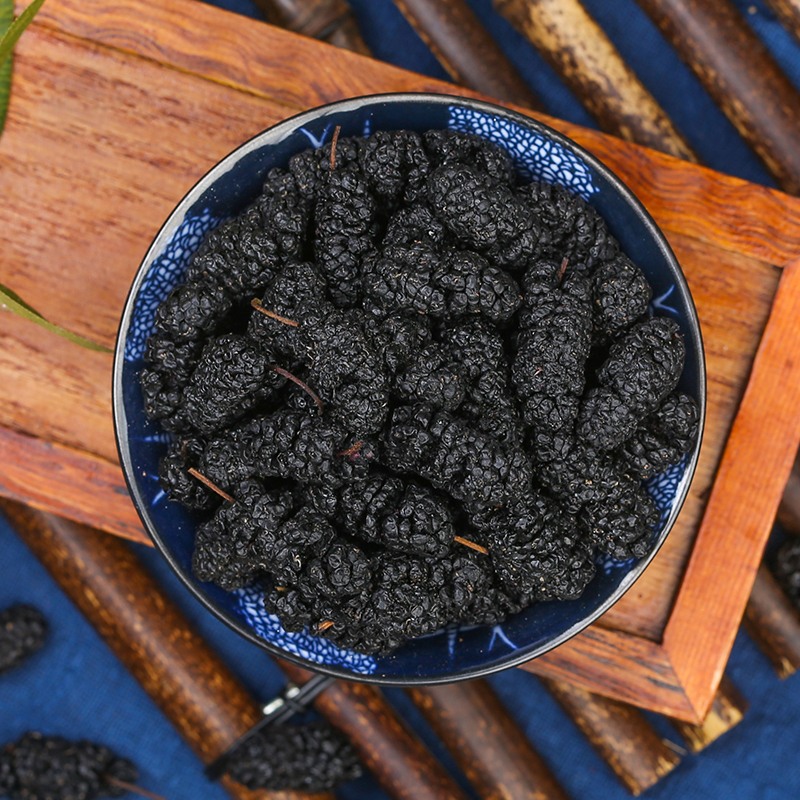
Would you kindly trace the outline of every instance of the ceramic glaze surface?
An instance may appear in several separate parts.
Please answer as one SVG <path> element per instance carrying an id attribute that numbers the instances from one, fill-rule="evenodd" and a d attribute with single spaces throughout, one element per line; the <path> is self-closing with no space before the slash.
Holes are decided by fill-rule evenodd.
<path id="1" fill-rule="evenodd" d="M 652 534 L 652 548 L 648 557 L 620 562 L 598 553 L 598 573 L 579 600 L 539 603 L 495 626 L 451 627 L 411 641 L 387 657 L 371 657 L 338 648 L 327 640 L 304 633 L 286 633 L 275 616 L 266 613 L 257 585 L 230 594 L 193 578 L 190 566 L 196 521 L 181 505 L 169 501 L 158 485 L 158 459 L 166 452 L 170 437 L 144 416 L 139 380 L 147 337 L 152 333 L 155 308 L 184 277 L 186 267 L 206 232 L 242 210 L 257 197 L 266 173 L 275 166 L 285 167 L 291 154 L 328 142 L 336 125 L 342 126 L 342 135 L 366 135 L 375 130 L 448 128 L 476 133 L 508 149 L 522 183 L 534 178 L 558 184 L 582 196 L 605 217 L 611 230 L 654 287 L 650 313 L 677 319 L 687 344 L 687 362 L 679 387 L 704 405 L 705 373 L 696 314 L 684 278 L 665 240 L 636 200 L 605 167 L 564 137 L 534 121 L 487 104 L 439 96 L 397 95 L 343 101 L 290 119 L 256 137 L 226 158 L 193 188 L 168 219 L 146 256 L 129 295 L 123 319 L 115 364 L 114 407 L 121 458 L 134 501 L 150 535 L 188 587 L 216 614 L 244 635 L 280 655 L 330 673 L 387 683 L 432 682 L 485 675 L 543 653 L 586 626 L 618 599 L 649 562 L 666 536 L 686 495 L 700 445 L 681 462 L 645 485 L 661 512 L 661 521 Z"/>

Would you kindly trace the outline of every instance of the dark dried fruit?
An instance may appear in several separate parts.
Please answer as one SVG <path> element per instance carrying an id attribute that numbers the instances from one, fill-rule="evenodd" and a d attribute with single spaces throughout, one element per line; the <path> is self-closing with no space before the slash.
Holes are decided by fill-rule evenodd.
<path id="1" fill-rule="evenodd" d="M 214 280 L 202 280 L 178 285 L 158 308 L 155 314 L 155 330 L 177 342 L 186 342 L 198 339 L 215 331 L 231 309 L 232 303 L 229 293 Z"/>
<path id="2" fill-rule="evenodd" d="M 676 321 L 663 317 L 655 317 L 636 325 L 610 348 L 609 357 L 597 374 L 601 384 L 615 390 L 625 403 L 634 411 L 643 415 L 655 410 L 665 397 L 676 388 L 684 365 L 686 349 Z"/>
<path id="3" fill-rule="evenodd" d="M 521 449 L 503 445 L 492 437 L 444 411 L 436 412 L 426 405 L 399 406 L 392 415 L 387 433 L 385 461 L 393 469 L 400 472 L 410 472 L 426 479 L 435 487 L 446 491 L 458 500 L 485 503 L 500 506 L 515 498 L 520 498 L 530 491 L 532 472 L 529 460 Z"/>
<path id="4" fill-rule="evenodd" d="M 626 472 L 642 480 L 647 480 L 663 472 L 669 467 L 680 462 L 684 455 L 694 447 L 698 435 L 700 412 L 698 405 L 692 398 L 682 393 L 675 393 L 668 396 L 657 410 L 648 416 L 634 434 L 619 450 L 619 455 Z"/>
<path id="5" fill-rule="evenodd" d="M 639 268 L 625 254 L 619 254 L 614 258 L 599 265 L 592 276 L 592 295 L 595 314 L 595 326 L 599 332 L 608 336 L 616 336 L 630 327 L 647 312 L 648 305 L 652 297 L 652 288 Z"/>
<path id="6" fill-rule="evenodd" d="M 194 573 L 231 591 L 251 583 L 263 588 L 265 606 L 288 631 L 307 631 L 363 653 L 381 655 L 446 624 L 493 625 L 532 603 L 578 597 L 592 578 L 597 551 L 621 560 L 647 555 L 661 515 L 640 483 L 683 459 L 696 443 L 700 414 L 695 401 L 676 391 L 686 351 L 675 321 L 646 317 L 652 289 L 590 204 L 563 188 L 535 181 L 519 186 L 508 152 L 478 136 L 452 131 L 389 131 L 364 139 L 346 137 L 291 157 L 287 168 L 269 171 L 261 194 L 242 214 L 211 232 L 190 263 L 187 281 L 160 308 L 141 380 L 147 415 L 179 435 L 160 464 L 162 487 L 197 515 Z M 270 782 L 279 770 L 249 761 L 248 772 Z M 225 501 L 189 472 L 191 468 L 233 497 Z"/>
<path id="7" fill-rule="evenodd" d="M 14 800 L 93 800 L 100 797 L 119 797 L 127 793 L 127 789 L 113 784 L 110 778 L 133 785 L 138 778 L 138 771 L 131 761 L 117 756 L 106 747 L 83 740 L 74 742 L 58 737 L 47 737 L 35 732 L 29 732 L 0 750 L 0 793 Z"/>
<path id="8" fill-rule="evenodd" d="M 235 334 L 227 334 L 210 340 L 203 350 L 201 358 L 183 395 L 185 413 L 193 428 L 204 435 L 211 434 L 227 426 L 274 395 L 284 379 L 270 368 L 274 360 L 254 345 L 248 338 Z"/>
<path id="9" fill-rule="evenodd" d="M 7 672 L 19 666 L 30 656 L 43 646 L 48 632 L 48 623 L 41 611 L 31 605 L 17 604 L 4 609 L 0 614 L 0 674 Z"/>
<path id="10" fill-rule="evenodd" d="M 378 131 L 367 139 L 359 140 L 359 149 L 358 158 L 360 166 L 371 190 L 382 200 L 389 204 L 393 204 L 402 199 L 412 203 L 424 190 L 424 185 L 429 169 L 429 161 L 418 134 L 410 131 Z"/>
<path id="11" fill-rule="evenodd" d="M 338 169 L 330 173 L 327 181 L 319 191 L 315 209 L 316 230 L 314 240 L 314 251 L 317 265 L 326 279 L 331 300 L 338 307 L 350 307 L 357 303 L 362 293 L 361 280 L 361 264 L 373 248 L 376 232 L 373 225 L 377 212 L 377 205 L 362 176 L 355 170 Z"/>
<path id="12" fill-rule="evenodd" d="M 207 510 L 215 508 L 220 503 L 220 497 L 189 473 L 188 469 L 197 469 L 206 443 L 203 439 L 191 437 L 185 438 L 180 437 L 171 444 L 167 454 L 159 460 L 159 483 L 170 499 L 180 502 L 186 507 L 193 510 Z"/>
<path id="13" fill-rule="evenodd" d="M 359 777 L 363 771 L 359 757 L 345 737 L 325 721 L 312 723 L 275 725 L 253 736 L 237 748 L 228 761 L 227 772 L 230 778 L 252 790 L 280 791 L 293 790 L 314 793 L 333 789 L 341 784 Z"/>

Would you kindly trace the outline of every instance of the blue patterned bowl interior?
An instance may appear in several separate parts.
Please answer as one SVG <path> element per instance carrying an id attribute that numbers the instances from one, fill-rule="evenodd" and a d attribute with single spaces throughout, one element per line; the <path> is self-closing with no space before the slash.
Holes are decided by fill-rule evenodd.
<path id="1" fill-rule="evenodd" d="M 291 154 L 327 143 L 338 125 L 343 136 L 366 135 L 375 130 L 448 128 L 476 133 L 508 149 L 521 178 L 554 182 L 582 196 L 605 217 L 614 235 L 645 274 L 655 290 L 651 313 L 671 316 L 679 322 L 687 345 L 687 361 L 680 388 L 697 399 L 705 413 L 705 376 L 702 344 L 695 309 L 682 273 L 662 234 L 635 198 L 606 167 L 561 134 L 522 116 L 485 103 L 435 95 L 386 95 L 344 101 L 302 114 L 263 132 L 221 161 L 181 201 L 153 242 L 134 281 L 121 323 L 114 369 L 114 415 L 121 461 L 137 509 L 153 540 L 191 591 L 214 613 L 246 637 L 278 655 L 331 674 L 384 683 L 432 683 L 483 675 L 526 661 L 565 641 L 603 613 L 630 587 L 663 542 L 687 494 L 700 445 L 678 465 L 646 484 L 661 511 L 660 527 L 653 531 L 651 552 L 647 557 L 621 562 L 599 554 L 597 574 L 579 600 L 540 603 L 514 615 L 498 626 L 452 627 L 408 643 L 389 656 L 376 658 L 342 650 L 321 638 L 285 632 L 276 617 L 265 613 L 257 587 L 229 593 L 193 578 L 190 568 L 195 526 L 192 516 L 177 503 L 168 502 L 157 481 L 158 460 L 166 450 L 170 437 L 144 416 L 139 380 L 146 340 L 152 331 L 155 308 L 183 278 L 187 264 L 207 231 L 245 209 L 258 195 L 266 173 L 275 166 L 285 167 Z"/>

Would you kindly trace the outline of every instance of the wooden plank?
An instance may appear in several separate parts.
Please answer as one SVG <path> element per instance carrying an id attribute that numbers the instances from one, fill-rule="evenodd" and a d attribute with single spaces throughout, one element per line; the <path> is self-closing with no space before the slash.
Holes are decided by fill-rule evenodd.
<path id="1" fill-rule="evenodd" d="M 694 548 L 663 641 L 681 683 L 697 710 L 704 715 L 722 676 L 778 506 L 800 442 L 800 357 L 800 259 L 785 269 L 773 305 L 773 311 L 758 350 L 751 377 L 731 432 L 698 535 L 698 546 Z M 728 547 L 733 531 L 741 545 L 735 548 Z M 725 591 L 719 591 L 719 577 L 724 576 Z"/>
<path id="2" fill-rule="evenodd" d="M 543 679 L 544 686 L 586 737 L 589 742 L 630 793 L 637 796 L 652 786 L 677 766 L 681 758 L 670 749 L 640 711 L 632 706 L 587 691 L 570 683 Z"/>
<path id="3" fill-rule="evenodd" d="M 111 4 L 103 0 L 52 0 L 44 6 L 35 24 L 50 26 L 84 38 L 144 56 L 155 61 L 286 105 L 285 114 L 347 97 L 391 91 L 420 91 L 478 97 L 476 93 L 384 64 L 189 0 L 169 0 L 155 5 L 144 0 L 128 0 L 123 4 Z M 695 237 L 726 250 L 781 265 L 800 254 L 800 200 L 596 132 L 537 113 L 526 112 L 572 137 L 609 165 L 646 206 L 661 227 Z"/>
<path id="4" fill-rule="evenodd" d="M 0 473 L 0 495 L 39 509 L 89 525 L 144 544 L 151 544 L 134 508 L 119 466 L 90 453 L 22 434 L 0 427 L 0 461 L 4 466 Z"/>
<path id="5" fill-rule="evenodd" d="M 125 298 L 136 269 L 154 235 L 178 200 L 208 168 L 244 140 L 287 115 L 283 107 L 190 75 L 162 69 L 156 63 L 39 27 L 25 33 L 25 50 L 16 57 L 16 81 L 8 120 L 0 147 L 0 227 L 13 234 L 4 236 L 1 281 L 11 287 L 54 323 L 112 347 Z M 116 461 L 110 411 L 111 356 L 84 351 L 11 314 L 0 314 L 0 371 L 4 389 L 0 396 L 0 424 Z"/>
<path id="6" fill-rule="evenodd" d="M 742 721 L 749 707 L 748 703 L 731 679 L 724 675 L 709 712 L 702 723 L 696 725 L 679 720 L 672 720 L 673 724 L 692 753 L 699 753 Z"/>
<path id="7" fill-rule="evenodd" d="M 595 624 L 555 649 L 521 666 L 526 671 L 575 685 L 584 689 L 660 713 L 698 723 L 701 718 L 686 696 L 665 650 L 660 644 L 641 637 L 607 629 Z"/>

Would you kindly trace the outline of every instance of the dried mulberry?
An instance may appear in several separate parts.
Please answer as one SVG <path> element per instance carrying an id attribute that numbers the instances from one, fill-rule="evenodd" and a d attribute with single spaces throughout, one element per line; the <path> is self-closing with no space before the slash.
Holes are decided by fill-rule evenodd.
<path id="1" fill-rule="evenodd" d="M 4 609 L 0 614 L 0 674 L 7 672 L 17 667 L 43 646 L 48 632 L 48 623 L 41 611 L 31 605 L 17 604 Z"/>
<path id="2" fill-rule="evenodd" d="M 29 732 L 0 750 L 0 790 L 12 800 L 93 800 L 100 797 L 119 797 L 129 791 L 111 782 L 112 778 L 132 785 L 138 778 L 138 771 L 131 761 L 117 756 L 106 747 L 86 741 L 71 742 L 60 737 L 47 737 L 35 732 Z"/>
<path id="3" fill-rule="evenodd" d="M 230 778 L 252 790 L 280 791 L 291 790 L 314 793 L 330 790 L 345 782 L 358 778 L 362 773 L 362 766 L 357 754 L 344 736 L 326 722 L 315 722 L 303 724 L 288 724 L 272 726 L 250 738 L 235 750 L 227 764 L 227 772 Z"/>

